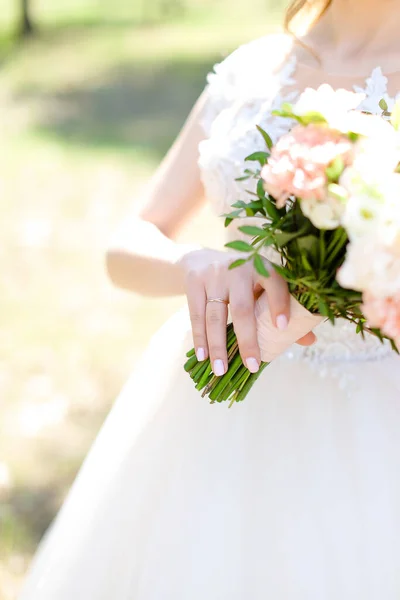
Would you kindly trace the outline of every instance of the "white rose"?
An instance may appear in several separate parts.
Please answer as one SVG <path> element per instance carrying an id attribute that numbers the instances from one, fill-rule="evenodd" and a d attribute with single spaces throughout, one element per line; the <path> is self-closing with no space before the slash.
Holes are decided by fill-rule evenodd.
<path id="1" fill-rule="evenodd" d="M 362 176 L 368 178 L 373 177 L 378 180 L 385 177 L 387 173 L 393 173 L 400 161 L 400 136 L 392 127 L 379 118 L 378 121 L 388 126 L 388 129 L 381 135 L 370 137 L 361 138 L 354 146 L 354 156 L 353 165 L 355 169 L 359 171 Z"/>
<path id="2" fill-rule="evenodd" d="M 335 90 L 327 84 L 323 84 L 317 89 L 307 88 L 300 96 L 293 108 L 294 114 L 300 117 L 303 117 L 310 113 L 319 113 L 326 119 L 329 124 L 345 114 L 349 111 L 357 108 L 365 98 L 365 94 L 359 94 L 342 89 Z"/>
<path id="3" fill-rule="evenodd" d="M 349 236 L 350 240 L 354 240 L 359 238 L 368 234 L 372 234 L 377 231 L 381 221 L 383 205 L 367 194 L 351 195 L 346 205 L 342 219 L 342 224 Z"/>
<path id="4" fill-rule="evenodd" d="M 340 224 L 342 215 L 344 208 L 339 201 L 331 197 L 328 197 L 323 201 L 312 199 L 302 199 L 300 204 L 303 214 L 308 217 L 315 227 L 319 229 L 331 230 L 337 228 Z"/>
<path id="5" fill-rule="evenodd" d="M 358 110 L 351 110 L 346 112 L 342 111 L 341 121 L 337 123 L 338 128 L 344 133 L 352 132 L 365 138 L 369 138 L 376 148 L 381 149 L 379 146 L 379 140 L 394 140 L 398 135 L 394 128 L 388 121 L 384 120 L 381 116 L 364 113 Z"/>
<path id="6" fill-rule="evenodd" d="M 340 185 L 349 192 L 349 198 L 345 206 L 342 223 L 348 233 L 350 239 L 354 240 L 367 235 L 371 236 L 384 245 L 391 246 L 400 236 L 400 174 L 394 173 L 380 173 L 373 170 L 372 165 L 370 171 L 361 173 L 353 167 L 346 169 L 342 175 Z"/>
<path id="7" fill-rule="evenodd" d="M 397 253 L 381 245 L 374 240 L 364 237 L 350 243 L 347 248 L 347 253 L 345 262 L 339 271 L 337 277 L 338 282 L 345 288 L 358 290 L 364 292 L 369 292 L 376 297 L 381 298 L 389 297 L 400 293 L 400 254 Z"/>

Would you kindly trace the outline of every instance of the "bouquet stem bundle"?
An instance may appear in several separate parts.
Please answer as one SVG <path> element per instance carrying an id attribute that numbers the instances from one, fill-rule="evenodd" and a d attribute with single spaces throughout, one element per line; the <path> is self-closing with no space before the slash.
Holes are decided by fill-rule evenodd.
<path id="1" fill-rule="evenodd" d="M 258 373 L 252 374 L 243 363 L 240 355 L 237 341 L 232 324 L 229 324 L 227 330 L 228 370 L 222 377 L 218 377 L 213 374 L 210 360 L 199 362 L 196 357 L 194 349 L 190 350 L 186 355 L 188 359 L 184 367 L 196 385 L 196 389 L 202 392 L 202 398 L 208 395 L 211 403 L 230 401 L 230 407 L 236 402 L 243 401 L 265 368 L 270 363 L 262 362 Z"/>
<path id="2" fill-rule="evenodd" d="M 302 213 L 298 205 L 294 205 L 290 211 L 277 211 L 274 199 L 265 194 L 263 188 L 259 187 L 259 204 L 252 202 L 252 211 L 263 211 L 267 205 L 270 214 L 275 211 L 274 217 L 261 228 L 246 226 L 239 228 L 243 233 L 252 234 L 254 239 L 251 245 L 241 241 L 229 243 L 227 247 L 248 253 L 247 257 L 233 263 L 232 267 L 237 268 L 245 262 L 252 261 L 256 270 L 266 277 L 270 276 L 264 261 L 259 254 L 264 245 L 277 247 L 281 255 L 285 257 L 285 266 L 273 266 L 287 281 L 292 296 L 311 314 L 320 315 L 334 322 L 335 318 L 342 317 L 355 323 L 359 332 L 365 328 L 365 320 L 360 310 L 361 296 L 358 292 L 341 289 L 335 278 L 336 269 L 343 262 L 348 238 L 343 229 L 322 232 L 318 231 Z M 228 369 L 224 376 L 218 377 L 213 374 L 210 360 L 198 362 L 193 348 L 187 355 L 188 359 L 184 367 L 196 385 L 196 389 L 202 392 L 202 397 L 208 396 L 211 403 L 228 401 L 230 408 L 234 403 L 243 401 L 264 370 L 271 363 L 262 361 L 258 372 L 254 374 L 249 371 L 241 359 L 233 324 L 229 324 L 227 330 Z M 303 335 L 309 332 L 304 330 Z"/>

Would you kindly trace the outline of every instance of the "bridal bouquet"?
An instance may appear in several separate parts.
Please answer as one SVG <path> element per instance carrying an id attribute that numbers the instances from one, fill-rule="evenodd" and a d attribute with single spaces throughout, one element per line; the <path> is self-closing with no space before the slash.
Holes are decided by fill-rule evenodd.
<path id="1" fill-rule="evenodd" d="M 382 115 L 370 115 L 356 110 L 363 98 L 358 94 L 322 86 L 318 90 L 306 89 L 295 105 L 285 104 L 274 114 L 278 117 L 292 120 L 293 128 L 274 145 L 266 132 L 259 128 L 266 147 L 254 153 L 245 160 L 258 164 L 256 168 L 246 170 L 241 180 L 255 179 L 257 191 L 249 201 L 240 200 L 233 205 L 234 211 L 225 216 L 227 226 L 236 219 L 260 217 L 260 225 L 243 225 L 238 229 L 250 238 L 248 242 L 241 240 L 228 243 L 227 247 L 244 254 L 229 267 L 236 268 L 251 260 L 259 274 L 269 277 L 268 264 L 263 257 L 266 248 L 277 256 L 273 267 L 287 281 L 291 294 L 291 319 L 288 331 L 280 332 L 272 325 L 265 293 L 257 301 L 256 306 L 262 362 L 259 372 L 252 375 L 242 362 L 232 323 L 228 326 L 227 337 L 229 365 L 227 373 L 220 378 L 213 375 L 210 360 L 198 362 L 193 349 L 188 353 L 185 367 L 199 390 L 213 402 L 242 401 L 267 365 L 323 319 L 329 319 L 333 324 L 338 317 L 351 321 L 360 335 L 373 334 L 383 341 L 389 339 L 395 351 L 400 340 L 400 108 L 397 104 L 390 115 L 385 100 L 381 101 Z"/>

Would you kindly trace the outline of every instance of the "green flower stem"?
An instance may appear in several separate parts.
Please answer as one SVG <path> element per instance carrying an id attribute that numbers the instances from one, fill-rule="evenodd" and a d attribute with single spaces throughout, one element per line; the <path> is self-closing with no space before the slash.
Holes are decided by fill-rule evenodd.
<path id="1" fill-rule="evenodd" d="M 232 362 L 232 361 L 239 352 L 239 349 L 238 344 L 236 338 L 234 342 L 231 346 L 228 351 L 228 371 L 229 369 L 229 363 Z"/>
<path id="2" fill-rule="evenodd" d="M 264 370 L 270 363 L 262 363 L 258 372 L 254 374 L 250 374 L 250 376 L 247 380 L 245 384 L 242 388 L 238 393 L 235 399 L 237 403 L 243 401 Z"/>
<path id="3" fill-rule="evenodd" d="M 219 378 L 212 373 L 212 369 L 211 371 L 212 375 L 211 374 L 211 378 L 208 382 L 202 393 L 202 397 L 204 397 L 210 393 L 214 386 L 215 385 L 216 385 L 219 379 Z"/>
<path id="4" fill-rule="evenodd" d="M 221 395 L 230 382 L 232 377 L 243 364 L 241 358 L 240 354 L 238 353 L 230 364 L 228 369 L 224 376 L 220 377 L 217 384 L 210 393 L 209 396 L 211 400 L 222 401 L 222 397 Z"/>
<path id="5" fill-rule="evenodd" d="M 222 377 L 218 377 L 213 374 L 212 365 L 210 359 L 200 362 L 197 360 L 194 349 L 188 352 L 188 359 L 185 365 L 185 369 L 190 375 L 196 385 L 195 386 L 198 391 L 202 391 L 202 397 L 209 396 L 210 403 L 219 402 L 230 401 L 230 407 L 236 402 L 242 401 L 248 393 L 268 363 L 261 363 L 259 372 L 252 375 L 242 361 L 234 329 L 231 323 L 227 329 L 228 370 Z"/>
<path id="6" fill-rule="evenodd" d="M 237 401 L 237 397 L 246 384 L 248 380 L 251 376 L 251 373 L 249 372 L 245 373 L 244 373 L 243 377 L 239 384 L 238 383 L 237 388 L 235 391 L 233 395 L 233 399 L 236 401 Z"/>
<path id="7" fill-rule="evenodd" d="M 196 384 L 200 381 L 203 375 L 206 371 L 208 366 L 206 361 L 198 363 L 198 364 L 193 370 L 191 373 L 192 378 Z"/>
<path id="8" fill-rule="evenodd" d="M 186 355 L 187 358 L 190 358 L 195 355 L 195 349 L 193 348 L 187 352 Z"/>
<path id="9" fill-rule="evenodd" d="M 241 384 L 243 380 L 243 378 L 248 372 L 248 370 L 242 364 L 242 368 L 234 375 L 236 376 L 232 378 L 229 388 L 229 389 L 226 390 L 227 398 L 228 399 L 233 391 L 235 391 Z"/>
<path id="10" fill-rule="evenodd" d="M 233 327 L 233 325 L 229 331 L 228 329 L 227 338 L 227 346 L 228 350 L 237 342 L 235 333 Z"/>
<path id="11" fill-rule="evenodd" d="M 229 408 L 231 408 L 236 401 L 236 399 L 235 394 L 241 389 L 243 385 L 247 380 L 250 375 L 248 371 L 247 372 L 243 369 L 239 372 L 240 378 L 236 379 L 234 385 L 232 385 L 229 391 L 229 396 L 227 393 L 226 401 L 230 400 Z"/>
<path id="12" fill-rule="evenodd" d="M 203 365 L 202 364 L 202 363 L 197 362 L 193 368 L 189 371 L 190 377 L 194 380 L 195 380 L 198 373 L 201 369 Z"/>
<path id="13" fill-rule="evenodd" d="M 196 366 L 198 362 L 196 356 L 194 355 L 185 363 L 184 367 L 185 371 L 189 372 Z"/>
<path id="14" fill-rule="evenodd" d="M 206 368 L 201 378 L 197 384 L 196 387 L 197 390 L 200 391 L 208 384 L 210 377 L 212 377 L 212 369 L 210 361 L 206 361 Z"/>
<path id="15" fill-rule="evenodd" d="M 214 389 L 215 385 L 217 385 L 221 378 L 214 375 L 207 384 L 201 396 L 204 397 L 210 393 Z M 228 351 L 228 364 L 232 358 L 235 354 L 238 348 L 236 337 L 233 332 L 233 341 L 229 350 Z M 225 373 L 224 377 L 227 375 Z M 228 371 L 229 373 L 229 366 Z"/>

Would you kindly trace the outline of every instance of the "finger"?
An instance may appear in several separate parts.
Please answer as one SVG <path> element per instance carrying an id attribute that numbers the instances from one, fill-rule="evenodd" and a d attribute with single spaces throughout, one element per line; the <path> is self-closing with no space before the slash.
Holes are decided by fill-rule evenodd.
<path id="1" fill-rule="evenodd" d="M 220 376 L 226 373 L 228 365 L 226 332 L 227 330 L 227 322 L 228 312 L 227 305 L 219 302 L 208 302 L 206 308 L 206 328 L 208 345 L 211 363 L 215 375 Z M 207 293 L 208 298 L 224 298 L 224 295 L 218 294 L 211 295 Z"/>
<path id="2" fill-rule="evenodd" d="M 314 333 L 310 332 L 304 336 L 297 341 L 297 344 L 304 346 L 309 346 L 313 345 L 316 341 L 317 339 Z"/>
<path id="3" fill-rule="evenodd" d="M 251 373 L 255 373 L 259 370 L 261 359 L 257 336 L 257 327 L 255 315 L 255 303 L 252 278 L 251 273 L 245 272 L 240 267 L 230 272 L 229 293 L 231 314 L 242 360 Z"/>
<path id="4" fill-rule="evenodd" d="M 208 356 L 208 351 L 206 327 L 206 291 L 201 277 L 196 274 L 191 274 L 187 276 L 186 287 L 186 291 L 190 316 L 193 340 L 197 358 L 200 361 L 204 361 Z"/>
<path id="5" fill-rule="evenodd" d="M 290 317 L 290 296 L 288 286 L 284 279 L 276 272 L 272 265 L 269 265 L 270 276 L 268 278 L 258 275 L 258 282 L 265 290 L 268 298 L 268 302 L 272 320 L 275 325 L 279 330 L 283 330 L 287 329 Z"/>

